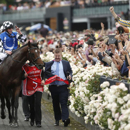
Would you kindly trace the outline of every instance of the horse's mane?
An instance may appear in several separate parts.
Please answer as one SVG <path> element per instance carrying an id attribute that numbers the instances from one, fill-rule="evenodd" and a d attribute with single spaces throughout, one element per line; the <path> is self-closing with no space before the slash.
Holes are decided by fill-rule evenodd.
<path id="1" fill-rule="evenodd" d="M 27 44 L 23 45 L 23 46 L 18 48 L 15 50 L 13 50 L 13 53 L 11 54 L 13 54 L 18 51 L 24 47 L 28 45 L 29 44 Z M 37 43 L 31 43 L 31 45 L 38 48 L 38 47 Z"/>
<path id="2" fill-rule="evenodd" d="M 18 51 L 24 47 L 28 45 L 29 44 L 27 44 L 23 45 L 23 46 L 18 48 L 15 50 L 13 50 L 12 54 L 13 54 Z"/>
<path id="3" fill-rule="evenodd" d="M 18 48 L 15 50 L 13 50 L 11 55 L 7 55 L 7 56 L 4 60 L 8 59 L 7 58 L 15 53 L 23 48 L 29 44 L 27 44 L 23 45 L 23 46 Z M 37 43 L 32 43 L 30 44 L 34 47 L 37 47 L 38 49 L 38 47 Z"/>

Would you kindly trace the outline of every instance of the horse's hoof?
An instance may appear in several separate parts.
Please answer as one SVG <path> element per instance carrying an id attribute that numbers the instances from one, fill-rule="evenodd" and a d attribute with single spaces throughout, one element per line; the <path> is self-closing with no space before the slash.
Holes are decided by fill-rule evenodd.
<path id="1" fill-rule="evenodd" d="M 13 122 L 11 119 L 9 122 L 10 127 L 11 125 L 12 127 Z"/>
<path id="2" fill-rule="evenodd" d="M 19 126 L 18 123 L 14 123 L 14 127 L 18 127 Z"/>
<path id="3" fill-rule="evenodd" d="M 5 115 L 1 115 L 1 119 L 5 119 L 7 117 Z"/>
<path id="4" fill-rule="evenodd" d="M 14 125 L 14 123 L 10 123 L 10 126 L 13 127 Z"/>
<path id="5" fill-rule="evenodd" d="M 9 123 L 9 126 L 13 126 L 12 123 Z"/>

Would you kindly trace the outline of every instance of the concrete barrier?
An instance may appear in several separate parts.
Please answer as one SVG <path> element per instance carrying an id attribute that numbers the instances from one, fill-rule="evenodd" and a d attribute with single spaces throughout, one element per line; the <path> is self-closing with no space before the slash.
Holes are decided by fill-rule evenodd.
<path id="1" fill-rule="evenodd" d="M 108 81 L 110 83 L 110 87 L 112 85 L 119 85 L 120 83 L 124 83 L 128 90 L 128 93 L 130 93 L 130 83 L 127 82 L 127 80 L 123 80 L 119 81 L 118 79 L 111 79 L 111 77 L 101 76 L 100 79 L 100 83 L 101 85 L 104 81 Z"/>

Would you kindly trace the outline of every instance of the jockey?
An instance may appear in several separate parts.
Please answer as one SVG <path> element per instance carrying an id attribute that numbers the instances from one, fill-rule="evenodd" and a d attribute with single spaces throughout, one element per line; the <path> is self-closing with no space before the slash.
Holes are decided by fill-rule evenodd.
<path id="1" fill-rule="evenodd" d="M 27 38 L 26 37 L 26 36 L 21 33 L 20 29 L 16 26 L 15 25 L 16 32 L 13 32 L 13 23 L 9 21 L 5 21 L 2 26 L 4 27 L 1 27 L 5 29 L 1 31 L 3 31 L 0 35 L 0 61 L 2 61 L 6 58 L 8 54 L 10 55 L 12 54 L 12 50 L 13 50 L 17 49 L 18 45 L 18 40 L 23 43 L 25 42 Z"/>

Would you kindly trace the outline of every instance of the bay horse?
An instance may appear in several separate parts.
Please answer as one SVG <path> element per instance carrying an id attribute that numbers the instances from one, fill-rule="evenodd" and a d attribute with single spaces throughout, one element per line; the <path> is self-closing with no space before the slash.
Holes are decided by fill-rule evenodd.
<path id="1" fill-rule="evenodd" d="M 0 66 L 0 87 L 1 105 L 1 118 L 5 119 L 5 112 L 4 114 L 5 104 L 4 99 L 6 99 L 6 105 L 8 110 L 9 116 L 9 123 L 13 124 L 16 128 L 18 125 L 18 121 L 17 123 L 18 116 L 17 118 L 18 100 L 19 94 L 21 90 L 22 76 L 22 67 L 26 62 L 28 60 L 34 64 L 38 69 L 42 69 L 44 65 L 44 62 L 41 60 L 40 55 L 40 51 L 38 47 L 38 43 L 32 44 L 29 41 L 28 43 L 17 49 L 10 55 L 6 57 L 2 64 Z M 11 98 L 11 103 L 10 101 Z M 11 110 L 12 107 L 12 112 Z"/>

